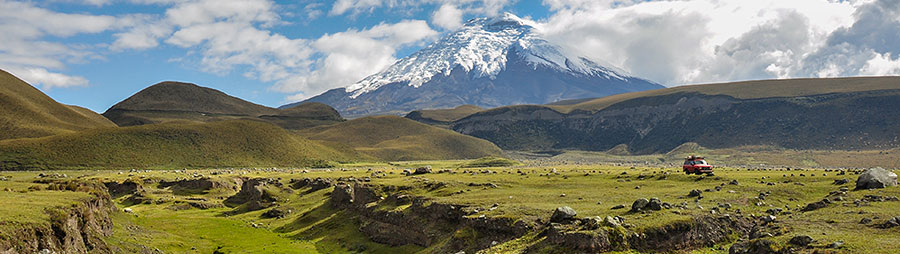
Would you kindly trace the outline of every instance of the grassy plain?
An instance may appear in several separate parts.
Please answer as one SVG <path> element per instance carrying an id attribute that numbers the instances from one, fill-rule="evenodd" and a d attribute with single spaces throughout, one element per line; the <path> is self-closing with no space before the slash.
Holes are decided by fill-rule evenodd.
<path id="1" fill-rule="evenodd" d="M 606 164 L 539 166 L 529 165 L 487 168 L 458 168 L 468 161 L 418 161 L 414 162 L 353 164 L 328 170 L 209 170 L 125 172 L 113 171 L 58 171 L 72 176 L 103 181 L 122 181 L 128 178 L 162 180 L 189 179 L 196 175 L 222 179 L 262 177 L 276 179 L 288 186 L 290 179 L 353 177 L 359 179 L 370 176 L 372 185 L 405 186 L 400 193 L 430 198 L 432 202 L 463 205 L 480 211 L 469 216 L 506 217 L 525 220 L 546 221 L 555 207 L 568 206 L 578 211 L 578 217 L 597 216 L 620 216 L 638 232 L 709 214 L 714 207 L 721 213 L 749 216 L 763 216 L 768 209 L 781 208 L 790 214 L 777 214 L 777 223 L 785 228 L 784 233 L 771 238 L 782 245 L 795 235 L 805 234 L 813 237 L 816 248 L 803 249 L 801 253 L 826 250 L 841 253 L 891 253 L 900 247 L 900 228 L 880 229 L 872 226 L 898 215 L 899 201 L 853 203 L 867 195 L 900 196 L 900 187 L 872 190 L 849 191 L 842 201 L 814 211 L 802 212 L 801 207 L 820 200 L 842 187 L 854 188 L 855 174 L 839 175 L 833 170 L 772 168 L 765 170 L 754 170 L 743 168 L 719 168 L 714 176 L 683 175 L 678 168 L 662 166 L 618 166 Z M 157 248 L 167 253 L 209 253 L 215 250 L 231 253 L 271 252 L 276 253 L 429 253 L 429 248 L 414 245 L 392 246 L 371 242 L 359 229 L 359 215 L 327 205 L 331 188 L 308 192 L 304 189 L 277 193 L 277 207 L 293 211 L 282 218 L 265 218 L 262 214 L 273 208 L 234 214 L 235 208 L 221 206 L 203 210 L 195 208 L 174 209 L 191 201 L 201 199 L 217 204 L 237 191 L 232 189 L 192 192 L 181 192 L 147 183 L 144 188 L 159 203 L 134 205 L 121 196 L 116 199 L 120 208 L 132 208 L 134 215 L 120 213 L 114 216 L 115 234 L 107 241 L 126 250 Z M 0 202 L 30 202 L 35 209 L 77 201 L 82 196 L 74 192 L 27 191 L 23 192 L 0 192 Z M 543 236 L 530 234 L 483 251 L 487 253 L 516 252 L 542 244 Z M 632 213 L 627 210 L 635 199 L 656 197 L 672 205 L 685 207 L 645 213 Z M 26 190 L 38 172 L 3 172 L 11 178 L 0 185 L 17 190 Z M 451 173 L 403 176 L 402 169 L 431 164 L 436 169 L 450 169 Z M 730 243 L 694 250 L 698 253 L 726 253 Z M 0 221 L 23 220 L 21 214 L 41 214 L 32 210 L 24 213 L 1 213 Z M 693 189 L 703 190 L 703 198 L 698 200 L 686 196 Z M 837 240 L 845 243 L 841 249 L 823 249 Z M 851 179 L 850 184 L 834 185 L 834 179 Z M 371 177 L 370 170 L 387 172 L 382 177 Z M 443 183 L 441 188 L 427 188 L 428 183 Z M 863 218 L 874 219 L 871 224 L 859 224 Z M 768 193 L 764 200 L 758 200 L 760 193 Z M 626 209 L 611 209 L 621 203 Z M 409 206 L 390 207 L 402 211 Z M 30 217 L 30 222 L 39 221 L 40 217 Z M 490 183 L 497 188 L 481 186 Z M 735 179 L 738 184 L 728 184 Z"/>

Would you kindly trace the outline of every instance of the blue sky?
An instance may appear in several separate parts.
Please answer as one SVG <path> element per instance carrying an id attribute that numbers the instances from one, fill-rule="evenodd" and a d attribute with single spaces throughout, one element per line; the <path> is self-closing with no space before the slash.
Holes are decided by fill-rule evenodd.
<path id="1" fill-rule="evenodd" d="M 347 86 L 383 68 L 459 27 L 464 20 L 508 12 L 536 21 L 547 40 L 582 51 L 587 57 L 614 65 L 634 74 L 671 86 L 688 84 L 771 78 L 897 75 L 900 71 L 900 5 L 894 0 L 831 1 L 827 0 L 771 0 L 619 1 L 597 0 L 337 0 L 333 1 L 209 0 L 68 0 L 26 1 L 0 0 L 0 33 L 5 37 L 0 46 L 0 67 L 27 81 L 62 103 L 78 105 L 100 112 L 149 85 L 166 80 L 186 81 L 214 88 L 255 103 L 274 107 L 316 95 L 328 89 Z"/>

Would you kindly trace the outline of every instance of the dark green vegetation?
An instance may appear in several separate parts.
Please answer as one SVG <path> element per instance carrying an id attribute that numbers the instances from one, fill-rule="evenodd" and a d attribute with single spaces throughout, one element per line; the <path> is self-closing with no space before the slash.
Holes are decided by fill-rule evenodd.
<path id="1" fill-rule="evenodd" d="M 171 123 L 124 127 L 103 128 L 33 139 L 8 140 L 0 142 L 0 159 L 3 170 L 26 170 L 72 168 L 140 168 L 257 167 L 273 166 L 286 167 L 326 167 L 330 161 L 345 162 L 363 160 L 370 157 L 358 155 L 354 151 L 344 148 L 327 146 L 304 138 L 271 124 L 257 121 L 234 120 L 209 123 Z"/>
<path id="2" fill-rule="evenodd" d="M 157 249 L 166 253 L 210 253 L 217 250 L 226 253 L 453 253 L 463 250 L 469 253 L 579 253 L 601 251 L 636 252 L 725 253 L 733 245 L 766 241 L 776 250 L 794 253 L 891 253 L 899 247 L 900 227 L 884 228 L 885 223 L 898 214 L 900 187 L 853 191 L 854 171 L 770 168 L 762 170 L 721 167 L 713 177 L 686 176 L 675 168 L 602 166 L 511 167 L 484 169 L 435 168 L 435 173 L 403 177 L 401 169 L 383 164 L 357 170 L 226 170 L 140 171 L 123 174 L 112 171 L 64 171 L 38 178 L 36 172 L 4 172 L 7 181 L 0 181 L 0 201 L 26 205 L 30 211 L 11 210 L 0 214 L 0 234 L 12 237 L 25 237 L 19 233 L 56 223 L 53 216 L 45 216 L 40 210 L 53 210 L 86 224 L 98 219 L 100 239 L 88 239 L 92 246 L 106 246 L 93 252 L 133 253 Z M 109 212 L 111 221 L 103 222 L 104 213 L 85 221 L 68 207 L 93 200 L 95 210 L 102 210 L 103 193 L 97 191 L 97 187 L 109 192 L 119 212 Z M 658 210 L 629 211 L 634 200 L 656 198 L 672 207 Z M 573 219 L 549 223 L 554 209 L 566 205 L 578 212 Z M 812 241 L 807 247 L 789 243 L 796 236 L 810 236 Z M 32 238 L 2 238 L 0 247 L 9 248 L 11 242 L 2 239 L 28 240 Z M 607 216 L 623 218 L 617 225 L 602 221 Z M 688 195 L 695 188 L 703 198 Z M 767 215 L 774 215 L 774 222 L 764 222 Z M 808 208 L 826 198 L 830 202 Z M 593 216 L 599 216 L 600 221 L 594 225 Z M 625 209 L 611 209 L 624 203 Z M 847 178 L 850 183 L 834 183 Z"/>
<path id="3" fill-rule="evenodd" d="M 99 127 L 110 127 L 115 125 L 98 114 L 86 109 L 75 106 L 71 106 L 60 104 L 30 85 L 7 72 L 0 70 L 0 140 L 7 139 L 47 136 L 57 134 L 67 133 Z"/>
<path id="4" fill-rule="evenodd" d="M 633 154 L 656 154 L 665 153 L 685 143 L 695 142 L 704 147 L 718 149 L 748 146 L 765 146 L 802 150 L 886 150 L 900 146 L 900 115 L 894 109 L 900 107 L 900 78 L 851 78 L 760 81 L 680 87 L 612 96 L 568 105 L 535 105 L 503 107 L 480 112 L 451 123 L 452 130 L 491 141 L 504 149 L 537 151 L 546 150 L 576 150 L 605 151 L 624 144 L 627 152 Z"/>
<path id="5" fill-rule="evenodd" d="M 311 128 L 300 131 L 302 135 L 310 139 L 337 143 L 352 147 L 358 152 L 388 161 L 401 160 L 463 159 L 470 158 L 477 158 L 492 155 L 498 155 L 502 152 L 498 147 L 487 141 L 459 134 L 452 131 L 431 126 L 396 116 L 376 116 L 356 119 L 332 125 Z"/>
<path id="6" fill-rule="evenodd" d="M 33 87 L 4 72 L 0 101 L 3 105 L 0 119 L 5 136 L 0 137 L 0 170 L 94 169 L 105 168 L 150 168 L 161 169 L 215 167 L 327 167 L 336 163 L 385 161 L 390 160 L 459 159 L 498 155 L 501 150 L 489 142 L 398 117 L 386 117 L 358 120 L 346 123 L 332 107 L 318 103 L 307 103 L 285 109 L 274 109 L 250 103 L 215 90 L 185 83 L 165 82 L 152 86 L 117 104 L 104 114 L 123 127 L 119 127 L 90 110 L 57 103 Z M 317 127 L 302 134 L 292 130 Z M 311 141 L 305 135 L 317 138 Z"/>
<path id="7" fill-rule="evenodd" d="M 172 82 L 163 82 L 147 88 L 108 109 L 103 115 L 120 126 L 128 126 L 177 121 L 186 122 L 204 122 L 241 119 L 263 120 L 288 129 L 298 129 L 339 122 L 343 120 L 338 112 L 329 106 L 319 103 L 312 103 L 300 104 L 295 107 L 282 110 L 255 104 L 226 94 L 220 91 L 188 83 Z"/>
<path id="8" fill-rule="evenodd" d="M 428 124 L 434 125 L 445 126 L 450 124 L 455 121 L 470 115 L 484 110 L 484 108 L 472 105 L 464 105 L 449 109 L 418 110 L 411 112 L 405 116 L 406 118 Z"/>
<path id="9" fill-rule="evenodd" d="M 507 167 L 519 165 L 520 163 L 514 160 L 498 157 L 485 157 L 477 159 L 462 164 L 458 167 L 463 168 L 476 168 L 497 167 Z"/>

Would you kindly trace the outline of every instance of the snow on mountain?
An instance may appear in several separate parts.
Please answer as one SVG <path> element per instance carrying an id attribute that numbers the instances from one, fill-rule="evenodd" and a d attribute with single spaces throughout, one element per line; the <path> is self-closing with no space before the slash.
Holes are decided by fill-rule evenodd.
<path id="1" fill-rule="evenodd" d="M 663 88 L 660 84 L 633 76 L 607 65 L 597 63 L 549 42 L 541 37 L 540 25 L 511 14 L 506 14 L 499 17 L 474 19 L 467 22 L 463 28 L 398 61 L 381 72 L 370 76 L 348 87 L 332 89 L 304 101 L 324 103 L 337 109 L 344 116 L 349 118 L 380 114 L 405 114 L 413 110 L 449 108 L 469 104 L 485 108 L 522 104 L 544 104 L 575 99 L 594 98 L 623 93 Z M 300 104 L 295 102 L 281 107 L 287 108 Z"/>
<path id="2" fill-rule="evenodd" d="M 381 72 L 370 76 L 344 89 L 353 99 L 363 94 L 374 91 L 387 84 L 404 82 L 410 86 L 418 88 L 437 75 L 449 75 L 454 68 L 461 67 L 473 78 L 487 77 L 492 79 L 505 68 L 510 52 L 517 51 L 519 57 L 523 57 L 528 64 L 534 67 L 543 66 L 577 75 L 581 75 L 626 81 L 630 77 L 624 71 L 610 67 L 606 67 L 562 49 L 541 38 L 537 23 L 522 19 L 510 13 L 501 16 L 493 18 L 477 18 L 468 21 L 461 30 L 455 32 L 419 51 L 398 61 Z"/>

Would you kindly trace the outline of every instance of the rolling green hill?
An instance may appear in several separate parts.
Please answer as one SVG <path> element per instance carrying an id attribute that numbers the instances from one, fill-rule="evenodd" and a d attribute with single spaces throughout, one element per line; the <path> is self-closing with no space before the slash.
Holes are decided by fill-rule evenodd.
<path id="1" fill-rule="evenodd" d="M 0 70 L 0 140 L 30 137 L 40 137 L 77 131 L 100 127 L 115 127 L 113 123 L 98 114 L 83 108 L 60 104 L 37 89 L 18 78 L 7 72 Z"/>
<path id="2" fill-rule="evenodd" d="M 452 131 L 431 126 L 397 116 L 375 116 L 356 119 L 332 125 L 316 127 L 300 131 L 301 133 L 313 140 L 327 141 L 346 145 L 354 148 L 359 152 L 373 156 L 383 160 L 424 160 L 478 158 L 493 155 L 498 155 L 502 152 L 498 147 L 487 141 L 459 134 Z"/>
<path id="3" fill-rule="evenodd" d="M 464 105 L 449 109 L 419 110 L 412 111 L 404 117 L 427 124 L 438 125 L 447 125 L 455 121 L 470 115 L 484 110 L 485 109 L 474 105 Z"/>
<path id="4" fill-rule="evenodd" d="M 226 94 L 217 90 L 188 83 L 166 81 L 153 85 L 116 104 L 102 114 L 120 126 L 129 126 L 169 122 L 206 122 L 241 119 L 262 120 L 275 124 L 288 129 L 298 129 L 339 122 L 343 120 L 338 112 L 325 104 L 317 103 L 308 103 L 282 110 L 255 104 Z"/>
<path id="5" fill-rule="evenodd" d="M 796 97 L 836 93 L 846 93 L 893 89 L 900 89 L 900 77 L 853 77 L 849 78 L 818 78 L 796 79 L 763 80 L 680 86 L 676 87 L 638 92 L 622 94 L 587 100 L 577 100 L 575 104 L 557 103 L 548 106 L 560 112 L 569 112 L 576 110 L 598 111 L 614 104 L 633 99 L 666 95 L 678 93 L 697 93 L 707 95 L 723 95 L 741 99 L 755 99 L 785 97 Z"/>
<path id="6" fill-rule="evenodd" d="M 272 124 L 259 121 L 235 120 L 207 123 L 169 123 L 117 128 L 101 128 L 40 138 L 0 141 L 0 159 L 3 163 L 1 170 L 20 170 L 73 168 L 171 168 L 194 167 L 314 167 L 325 166 L 331 161 L 345 162 L 372 159 L 346 148 L 324 145 L 318 142 L 308 140 Z"/>
<path id="7" fill-rule="evenodd" d="M 458 132 L 488 140 L 505 149 L 530 151 L 549 150 L 575 150 L 606 151 L 619 146 L 617 153 L 626 154 L 665 153 L 684 143 L 694 142 L 704 147 L 716 149 L 749 146 L 767 146 L 803 150 L 883 150 L 900 146 L 900 115 L 894 110 L 900 106 L 900 77 L 862 77 L 850 78 L 771 80 L 688 86 L 617 95 L 591 100 L 558 103 L 554 105 L 524 105 L 496 108 L 476 113 L 452 123 L 451 128 Z"/>

